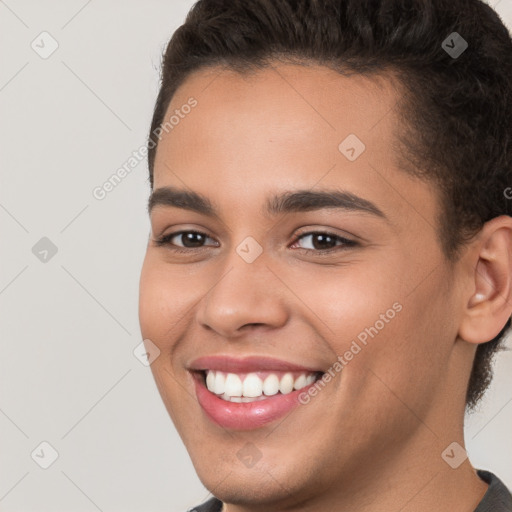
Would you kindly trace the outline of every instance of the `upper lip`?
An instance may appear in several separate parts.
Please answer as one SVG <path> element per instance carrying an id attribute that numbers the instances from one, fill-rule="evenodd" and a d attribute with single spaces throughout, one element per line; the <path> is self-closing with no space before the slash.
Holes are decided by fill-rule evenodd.
<path id="1" fill-rule="evenodd" d="M 293 371 L 318 372 L 322 370 L 292 363 L 287 361 L 265 356 L 250 356 L 242 358 L 225 355 L 212 355 L 210 356 L 203 356 L 193 360 L 189 366 L 189 370 L 194 371 L 215 370 L 230 373 L 245 373 L 261 371 Z"/>

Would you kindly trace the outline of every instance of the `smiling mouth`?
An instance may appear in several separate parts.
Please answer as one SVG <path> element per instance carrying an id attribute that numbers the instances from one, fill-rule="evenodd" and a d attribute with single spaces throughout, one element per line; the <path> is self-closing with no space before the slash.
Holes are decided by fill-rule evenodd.
<path id="1" fill-rule="evenodd" d="M 265 400 L 277 395 L 286 395 L 311 385 L 322 377 L 323 372 L 299 371 L 260 371 L 245 373 L 232 373 L 223 371 L 207 369 L 198 371 L 204 385 L 208 391 L 224 401 L 238 403 L 246 403 Z"/>
<path id="2" fill-rule="evenodd" d="M 288 414 L 303 403 L 300 397 L 312 387 L 317 385 L 317 381 L 326 374 L 318 368 L 305 366 L 281 359 L 263 356 L 234 357 L 229 355 L 219 354 L 200 357 L 188 364 L 187 368 L 192 377 L 198 403 L 207 419 L 224 429 L 239 430 L 250 430 L 264 427 Z"/>

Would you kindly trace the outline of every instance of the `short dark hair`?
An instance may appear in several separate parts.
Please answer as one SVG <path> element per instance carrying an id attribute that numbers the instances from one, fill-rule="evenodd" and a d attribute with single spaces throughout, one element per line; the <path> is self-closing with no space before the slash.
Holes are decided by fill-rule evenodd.
<path id="1" fill-rule="evenodd" d="M 188 14 L 185 23 L 175 31 L 164 53 L 160 89 L 154 111 L 148 143 L 148 159 L 151 189 L 153 186 L 153 170 L 158 141 L 155 130 L 162 126 L 167 109 L 176 90 L 193 71 L 216 66 L 245 73 L 266 67 L 275 60 L 306 65 L 310 62 L 324 65 L 343 74 L 354 73 L 369 76 L 392 74 L 398 77 L 404 92 L 396 109 L 404 132 L 400 137 L 401 168 L 436 184 L 440 193 L 442 207 L 439 215 L 440 243 L 447 258 L 455 262 L 461 249 L 491 218 L 512 213 L 505 191 L 511 183 L 512 159 L 512 41 L 508 31 L 495 11 L 480 0 L 278 0 L 198 0 Z M 466 404 L 468 409 L 474 409 L 491 382 L 493 357 L 502 345 L 511 323 L 510 317 L 496 338 L 478 346 L 468 386 Z M 455 47 L 454 31 L 469 45 L 461 55 L 451 55 L 444 49 Z"/>

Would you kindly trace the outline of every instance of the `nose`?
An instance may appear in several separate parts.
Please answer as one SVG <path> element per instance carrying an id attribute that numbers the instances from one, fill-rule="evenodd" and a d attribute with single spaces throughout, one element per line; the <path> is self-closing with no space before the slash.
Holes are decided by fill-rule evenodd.
<path id="1" fill-rule="evenodd" d="M 224 338 L 237 338 L 243 336 L 248 330 L 259 329 L 263 330 L 281 327 L 286 324 L 289 314 L 285 287 L 268 266 L 263 254 L 250 264 L 244 261 L 234 250 L 222 275 L 200 302 L 197 312 L 197 319 L 203 327 L 211 329 Z"/>

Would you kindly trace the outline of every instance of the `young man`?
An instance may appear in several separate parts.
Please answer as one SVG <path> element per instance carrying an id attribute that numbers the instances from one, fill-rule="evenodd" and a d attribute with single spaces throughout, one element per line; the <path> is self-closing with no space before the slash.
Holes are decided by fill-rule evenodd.
<path id="1" fill-rule="evenodd" d="M 173 36 L 164 56 L 162 82 L 155 109 L 149 142 L 151 235 L 140 281 L 140 323 L 158 390 L 203 483 L 215 497 L 194 510 L 231 512 L 332 510 L 365 512 L 512 511 L 512 496 L 496 475 L 473 468 L 464 449 L 463 423 L 465 410 L 475 407 L 490 382 L 492 357 L 502 342 L 512 315 L 512 216 L 506 190 L 512 182 L 512 43 L 508 32 L 492 9 L 478 0 L 199 0 Z"/>

